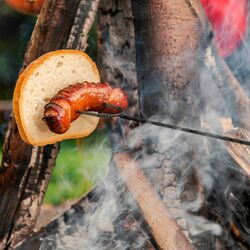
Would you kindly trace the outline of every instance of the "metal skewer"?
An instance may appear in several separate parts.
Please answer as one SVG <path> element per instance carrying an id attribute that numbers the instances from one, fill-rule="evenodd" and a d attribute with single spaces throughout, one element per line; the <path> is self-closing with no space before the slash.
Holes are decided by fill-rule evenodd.
<path id="1" fill-rule="evenodd" d="M 91 116 L 103 118 L 107 118 L 118 117 L 123 119 L 137 122 L 150 124 L 161 127 L 167 128 L 184 132 L 198 135 L 215 139 L 231 142 L 240 144 L 250 146 L 250 141 L 245 140 L 236 138 L 228 137 L 230 136 L 225 136 L 214 133 L 188 128 L 170 124 L 158 122 L 135 116 L 130 116 L 123 113 L 110 114 L 106 113 L 98 113 L 86 111 L 77 111 L 78 113 Z"/>

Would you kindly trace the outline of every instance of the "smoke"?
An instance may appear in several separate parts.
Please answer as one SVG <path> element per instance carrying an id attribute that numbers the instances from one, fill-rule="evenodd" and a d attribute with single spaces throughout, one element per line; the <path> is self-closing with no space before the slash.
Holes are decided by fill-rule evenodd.
<path id="1" fill-rule="evenodd" d="M 67 212 L 67 216 L 60 219 L 60 226 L 55 234 L 47 236 L 44 234 L 40 239 L 41 243 L 40 250 L 47 250 L 51 249 L 62 250 L 89 249 L 94 250 L 107 249 L 123 250 L 132 248 L 140 250 L 148 242 L 148 237 L 141 217 L 134 220 L 138 213 L 138 209 L 130 193 L 126 189 L 120 177 L 112 167 L 107 178 L 97 186 L 90 196 L 86 196 L 79 204 L 83 207 L 78 207 L 77 210 L 83 209 L 83 211 L 78 213 L 72 209 Z"/>
<path id="2" fill-rule="evenodd" d="M 249 242 L 249 226 L 247 222 L 247 218 L 249 211 L 245 208 L 244 199 L 249 199 L 249 187 L 239 168 L 231 159 L 222 143 L 211 139 L 201 138 L 200 136 L 184 134 L 180 132 L 145 124 L 130 131 L 126 142 L 128 149 L 133 151 L 142 141 L 142 148 L 136 152 L 135 157 L 169 209 L 171 213 L 185 234 L 188 234 L 191 240 L 203 234 L 207 234 L 217 237 L 224 237 L 224 241 L 228 241 L 228 245 L 232 246 L 231 224 L 235 224 Z M 69 223 L 56 234 L 42 239 L 41 249 L 73 249 L 87 249 L 91 250 L 110 249 L 118 250 L 133 249 L 141 249 L 149 241 L 147 229 L 134 200 L 126 188 L 118 174 L 112 168 L 107 179 L 100 184 L 94 193 L 98 197 L 97 201 L 90 201 L 88 206 L 84 205 L 85 210 L 82 217 L 77 219 L 76 223 Z M 217 83 L 210 70 L 204 65 L 199 66 L 199 82 L 200 96 L 193 95 L 194 103 L 201 103 L 201 113 L 192 113 L 192 117 L 200 122 L 201 129 L 219 133 L 223 133 L 219 118 L 236 116 L 230 108 L 230 98 L 225 100 L 221 93 Z M 134 63 L 127 63 L 125 59 L 119 58 L 107 45 L 103 64 L 109 69 L 106 78 L 116 81 L 114 76 L 118 75 L 124 82 L 135 81 L 134 68 Z M 240 49 L 226 60 L 236 76 L 249 92 L 249 75 L 244 71 L 250 72 L 249 63 L 242 64 L 243 61 L 249 62 L 249 47 L 247 39 Z M 161 109 L 157 114 L 148 119 L 164 122 L 169 122 L 168 118 L 161 116 Z M 179 121 L 182 125 L 189 126 L 185 121 Z M 174 107 L 170 107 L 172 113 L 175 113 Z M 230 17 L 229 10 L 226 16 Z M 220 40 L 224 37 L 220 34 Z"/>
<path id="3" fill-rule="evenodd" d="M 128 144 L 131 150 L 138 140 L 137 135 L 143 135 L 144 143 L 144 150 L 138 154 L 137 158 L 153 184 L 160 194 L 163 200 L 177 222 L 184 232 L 188 231 L 191 237 L 207 232 L 217 236 L 222 232 L 220 225 L 214 222 L 208 220 L 204 217 L 192 214 L 200 210 L 204 205 L 204 198 L 199 196 L 184 202 L 182 195 L 194 171 L 197 173 L 201 186 L 210 193 L 215 184 L 214 171 L 209 160 L 209 156 L 206 152 L 207 140 L 194 135 L 185 135 L 181 132 L 171 130 L 146 124 L 133 130 L 129 137 Z M 154 117 L 151 117 L 150 120 L 158 120 Z M 193 191 L 197 192 L 200 190 L 192 190 Z"/>
<path id="4" fill-rule="evenodd" d="M 222 229 L 220 225 L 216 223 L 213 223 L 213 222 L 206 219 L 204 217 L 190 214 L 189 213 L 186 217 L 188 222 L 189 227 L 189 231 L 193 234 L 191 235 L 197 235 L 201 233 L 202 232 L 211 232 L 216 236 L 217 236 L 221 235 L 222 231 Z"/>
<path id="5" fill-rule="evenodd" d="M 223 230 L 221 231 L 224 243 L 229 249 L 235 249 L 236 245 L 235 240 L 232 235 L 231 227 L 236 227 L 241 236 L 244 236 L 245 243 L 249 245 L 249 225 L 248 223 L 249 211 L 242 208 L 248 206 L 247 202 L 250 194 L 249 183 L 244 172 L 243 174 L 241 167 L 234 162 L 227 152 L 225 146 L 221 143 L 212 143 L 212 141 L 207 144 L 209 152 L 209 163 L 208 168 L 210 179 L 214 182 L 210 189 L 206 189 L 206 198 L 208 202 L 209 213 L 213 219 L 219 222 Z M 222 117 L 232 121 L 234 127 L 238 126 L 238 113 L 235 107 L 235 103 L 230 92 L 230 87 L 226 85 L 222 88 L 218 88 L 218 79 L 213 78 L 213 73 L 208 68 L 204 67 L 201 72 L 200 79 L 201 92 L 203 100 L 204 108 L 201 117 L 205 128 L 219 133 L 223 133 Z M 249 49 L 246 41 L 242 41 L 242 45 L 233 55 L 226 60 L 235 76 L 237 77 L 241 86 L 248 92 L 249 86 L 246 76 L 250 73 L 250 69 L 247 63 L 249 60 L 248 53 Z M 233 204 L 231 197 L 236 197 L 237 202 Z M 201 173 L 205 177 L 206 180 L 206 173 Z M 213 66 L 218 68 L 218 65 Z M 245 50 L 244 54 L 242 50 Z"/>

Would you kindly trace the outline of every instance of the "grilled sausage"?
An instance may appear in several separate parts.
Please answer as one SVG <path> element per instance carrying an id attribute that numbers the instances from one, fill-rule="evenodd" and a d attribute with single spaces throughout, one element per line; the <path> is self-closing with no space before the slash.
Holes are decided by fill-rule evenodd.
<path id="1" fill-rule="evenodd" d="M 59 91 L 50 101 L 45 107 L 44 115 L 43 119 L 51 131 L 58 134 L 62 134 L 66 132 L 70 127 L 71 122 L 79 117 L 78 111 L 99 111 L 107 113 L 118 113 L 117 109 L 110 107 L 108 107 L 104 104 L 109 104 L 114 105 L 122 109 L 126 109 L 128 105 L 127 98 L 126 94 L 119 88 L 112 89 L 112 87 L 106 83 L 94 83 L 84 82 L 82 83 L 77 83 L 69 86 Z"/>

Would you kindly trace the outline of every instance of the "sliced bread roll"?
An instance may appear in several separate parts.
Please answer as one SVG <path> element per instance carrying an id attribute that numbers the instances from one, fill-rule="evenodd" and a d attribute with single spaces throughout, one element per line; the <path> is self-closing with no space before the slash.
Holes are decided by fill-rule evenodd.
<path id="1" fill-rule="evenodd" d="M 84 52 L 73 50 L 60 50 L 45 54 L 30 64 L 20 75 L 15 88 L 13 100 L 13 106 L 14 114 L 21 137 L 27 143 L 39 146 L 50 144 L 66 139 L 84 137 L 89 135 L 97 126 L 99 119 L 100 118 L 81 115 L 77 120 L 73 121 L 69 130 L 63 134 L 56 134 L 50 131 L 46 125 L 42 120 L 44 112 L 44 107 L 57 92 L 67 86 L 79 82 L 89 81 L 90 82 L 100 82 L 100 78 L 99 73 L 95 64 Z"/>

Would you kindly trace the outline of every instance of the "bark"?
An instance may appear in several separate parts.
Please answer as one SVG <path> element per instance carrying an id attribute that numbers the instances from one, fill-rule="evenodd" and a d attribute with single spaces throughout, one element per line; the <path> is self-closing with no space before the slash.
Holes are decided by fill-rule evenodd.
<path id="1" fill-rule="evenodd" d="M 164 121 L 176 124 L 180 124 L 194 128 L 200 128 L 200 108 L 201 104 L 199 83 L 201 56 L 207 42 L 208 32 L 204 32 L 206 22 L 199 1 L 183 1 L 159 0 L 151 1 L 132 1 L 135 27 L 136 59 L 137 76 L 139 85 L 140 101 L 140 110 L 143 117 Z M 200 203 L 199 208 L 201 209 L 203 198 L 201 193 L 202 185 L 197 177 L 206 165 L 206 154 L 203 140 L 164 129 L 157 129 L 144 126 L 142 130 L 144 142 L 144 153 L 141 160 L 141 164 L 152 181 L 172 215 L 186 234 L 188 230 L 186 220 L 189 215 L 185 216 L 182 205 L 183 201 L 190 202 L 195 200 Z M 205 249 L 211 249 L 211 240 L 208 233 L 205 241 L 202 235 L 195 237 L 191 236 L 194 244 Z M 156 163 L 150 164 L 153 157 Z M 203 160 L 198 156 L 203 155 Z"/>
<path id="2" fill-rule="evenodd" d="M 120 86 L 128 92 L 130 107 L 126 112 L 132 115 L 136 115 L 140 114 L 138 106 L 143 94 L 143 86 L 139 91 L 139 98 L 138 93 L 135 60 L 134 27 L 132 15 L 127 12 L 120 11 L 130 9 L 128 1 L 108 1 L 104 1 L 100 8 L 99 25 L 100 34 L 99 37 L 99 49 L 100 67 L 102 79 L 109 82 L 114 85 Z M 179 225 L 187 235 L 186 224 L 181 207 L 181 203 L 178 194 L 178 188 L 173 171 L 169 171 L 170 166 L 168 161 L 160 154 L 154 155 L 156 167 L 152 166 L 147 172 L 153 182 L 155 187 L 160 193 L 165 203 L 170 193 L 174 194 L 174 199 L 168 202 L 173 216 L 178 221 Z M 112 125 L 112 134 L 111 136 L 115 150 L 119 149 L 122 150 L 127 147 L 134 151 L 134 155 L 139 155 L 145 152 L 141 150 L 143 144 L 141 132 L 132 128 L 137 124 L 129 123 L 126 121 L 121 121 Z M 150 34 L 145 32 L 145 19 L 138 26 L 140 30 L 144 30 L 147 37 Z M 138 12 L 142 14 L 141 2 L 139 1 L 136 7 Z M 157 34 L 154 38 L 149 37 L 155 41 L 156 37 L 161 41 L 161 36 L 164 31 L 164 29 L 161 34 Z M 147 26 L 154 27 L 155 23 L 148 20 Z M 196 1 L 192 1 L 193 6 L 197 9 L 199 5 Z M 151 46 L 146 42 L 154 42 L 148 38 L 143 44 L 147 44 L 148 48 Z M 148 67 L 145 71 L 150 74 L 152 68 Z M 161 98 L 154 100 L 158 105 Z M 144 38 L 135 38 L 141 41 L 144 41 Z M 125 15 L 127 18 L 123 19 L 121 15 Z M 138 13 L 134 14 L 136 20 Z M 169 183 L 169 188 L 167 188 L 167 183 Z M 151 107 L 147 106 L 148 111 Z M 168 49 L 171 50 L 171 44 Z"/>
<path id="3" fill-rule="evenodd" d="M 14 117 L 12 116 L 9 123 L 4 144 L 2 166 L 0 169 L 0 195 L 1 199 L 0 208 L 0 249 L 8 249 L 12 247 L 29 235 L 32 231 L 35 225 L 46 190 L 59 148 L 59 144 L 44 146 L 46 147 L 35 147 L 26 144 L 22 141 L 18 132 Z M 62 48 L 69 48 L 84 47 L 86 42 L 77 36 L 78 33 L 86 35 L 94 18 L 93 14 L 98 1 L 82 0 L 84 1 L 47 0 L 45 2 L 34 29 L 23 63 L 23 69 L 32 61 L 41 55 L 47 52 Z M 79 2 L 81 7 L 78 18 L 75 21 L 75 16 L 77 11 Z M 82 9 L 82 5 L 86 5 L 86 12 Z M 67 41 L 71 41 L 67 47 Z M 87 21 L 88 25 L 83 26 Z"/>
<path id="4" fill-rule="evenodd" d="M 108 82 L 112 85 L 121 87 L 128 95 L 129 108 L 125 111 L 131 115 L 139 115 L 139 100 L 136 75 L 135 57 L 134 28 L 131 6 L 131 2 L 122 0 L 117 1 L 109 0 L 102 0 L 99 10 L 98 31 L 98 64 L 100 71 L 101 79 Z M 126 138 L 129 132 L 136 124 L 132 122 L 119 121 L 119 123 L 112 123 L 112 133 L 111 138 L 113 147 L 116 149 L 126 147 L 126 140 L 121 140 Z"/>
<path id="5" fill-rule="evenodd" d="M 146 116 L 154 115 L 158 109 L 173 122 L 183 122 L 199 127 L 199 121 L 196 117 L 199 103 L 193 98 L 189 98 L 190 93 L 194 96 L 199 94 L 198 79 L 198 72 L 200 41 L 200 23 L 196 13 L 188 1 L 133 1 L 136 33 L 137 72 L 140 83 L 139 98 L 136 97 L 137 85 L 135 71 L 135 67 L 133 19 L 129 1 L 116 1 L 106 0 L 101 2 L 99 21 L 99 50 L 102 79 L 111 83 L 125 88 L 131 99 L 128 111 L 131 114 L 141 113 Z M 19 250 L 34 246 L 33 250 L 52 245 L 54 249 L 60 249 L 64 246 L 76 249 L 90 249 L 94 246 L 98 249 L 158 249 L 146 221 L 143 218 L 142 213 L 128 191 L 115 167 L 111 163 L 109 176 L 84 198 L 60 217 L 19 246 Z M 177 219 L 180 227 L 187 233 L 186 224 L 181 206 L 181 197 L 178 190 L 177 173 L 174 168 L 191 169 L 190 162 L 191 157 L 197 165 L 194 152 L 196 144 L 181 136 L 178 140 L 181 144 L 184 140 L 186 147 L 179 149 L 183 155 L 182 161 L 169 161 L 171 155 L 166 155 L 166 148 L 161 149 L 159 145 L 161 133 L 155 143 L 156 147 L 152 147 L 147 142 L 148 149 L 144 148 L 140 153 L 143 157 L 141 163 L 144 170 L 168 207 L 172 216 Z M 116 150 L 128 147 L 133 150 L 141 148 L 140 134 L 127 125 L 120 122 L 114 125 L 112 136 Z M 155 85 L 157 95 L 153 96 L 147 86 Z M 153 167 L 146 162 L 144 156 L 153 157 Z M 174 154 L 175 147 L 168 149 L 169 154 Z M 137 110 L 139 99 L 141 103 L 141 111 Z M 142 129 L 142 136 L 146 136 L 148 131 Z M 128 136 L 127 140 L 120 140 Z M 174 108 L 169 109 L 167 104 Z M 185 107 L 185 113 L 181 110 Z"/>
<path id="6" fill-rule="evenodd" d="M 197 15 L 189 4 L 184 1 L 172 1 L 134 1 L 135 18 L 136 42 L 137 68 L 139 85 L 141 96 L 141 106 L 142 114 L 147 117 L 158 114 L 160 111 L 167 115 L 172 121 L 177 123 L 187 115 L 187 110 L 190 114 L 190 107 L 198 108 L 194 103 L 193 98 L 188 99 L 188 96 L 199 95 L 198 78 L 198 61 L 200 50 L 199 44 L 200 38 L 200 24 Z M 141 29 L 142 25 L 145 29 Z"/>

